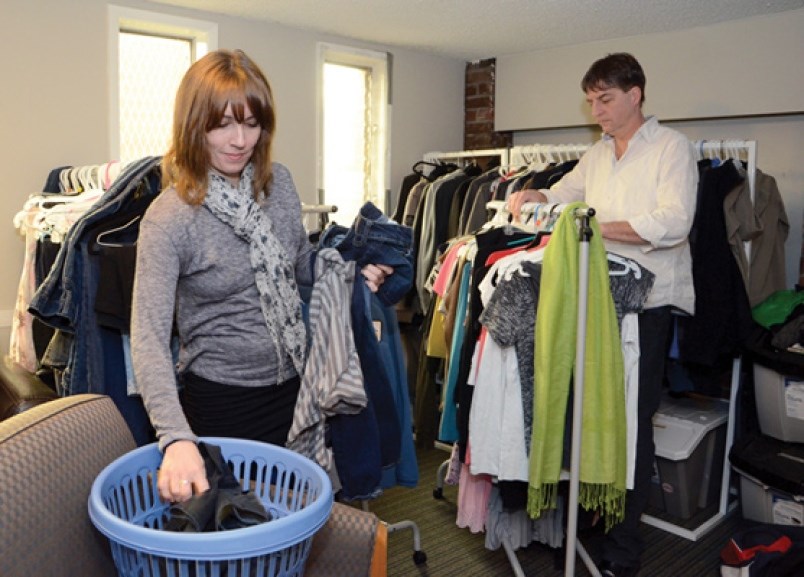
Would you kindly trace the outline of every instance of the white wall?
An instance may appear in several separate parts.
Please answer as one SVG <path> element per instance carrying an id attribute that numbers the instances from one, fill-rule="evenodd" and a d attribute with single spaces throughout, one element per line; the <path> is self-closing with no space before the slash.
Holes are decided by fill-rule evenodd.
<path id="1" fill-rule="evenodd" d="M 590 124 L 592 120 L 579 87 L 581 79 L 593 61 L 612 52 L 632 52 L 639 60 L 647 74 L 646 97 L 653 112 L 662 119 L 669 120 L 799 113 L 804 111 L 804 9 L 800 9 L 667 33 L 646 34 L 534 52 L 497 56 L 495 130 L 527 130 Z"/>
<path id="2" fill-rule="evenodd" d="M 97 164 L 110 160 L 107 115 L 107 4 L 105 0 L 4 0 L 0 18 L 0 48 L 6 81 L 0 95 L 0 172 L 4 177 L 4 202 L 0 204 L 0 243 L 4 273 L 0 279 L 0 352 L 7 351 L 8 332 L 23 259 L 24 243 L 12 226 L 12 219 L 29 195 L 41 190 L 50 169 L 65 165 Z M 391 137 L 391 184 L 394 200 L 402 178 L 423 153 L 433 149 L 454 150 L 463 146 L 463 108 L 464 62 L 419 52 L 394 49 L 253 21 L 224 17 L 216 14 L 171 8 L 139 0 L 119 0 L 113 4 L 217 22 L 219 48 L 242 48 L 262 66 L 274 90 L 278 112 L 278 129 L 274 151 L 275 158 L 289 166 L 304 202 L 315 202 L 316 178 L 316 42 L 325 41 L 393 53 Z"/>

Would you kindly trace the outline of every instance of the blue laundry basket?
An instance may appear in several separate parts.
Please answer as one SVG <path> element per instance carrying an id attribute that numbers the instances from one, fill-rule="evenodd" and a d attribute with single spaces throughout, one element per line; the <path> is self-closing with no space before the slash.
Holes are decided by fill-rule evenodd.
<path id="1" fill-rule="evenodd" d="M 240 439 L 209 437 L 201 440 L 219 446 L 243 488 L 253 491 L 264 505 L 271 521 L 250 527 L 218 532 L 194 533 L 179 533 L 162 530 L 169 519 L 169 504 L 160 500 L 157 487 L 157 473 L 162 457 L 155 443 L 141 447 L 119 458 L 105 468 L 94 481 L 88 503 L 90 518 L 99 531 L 109 539 L 115 564 L 121 577 L 302 577 L 314 534 L 324 525 L 331 511 L 333 498 L 330 480 L 322 468 L 302 455 L 278 446 Z"/>

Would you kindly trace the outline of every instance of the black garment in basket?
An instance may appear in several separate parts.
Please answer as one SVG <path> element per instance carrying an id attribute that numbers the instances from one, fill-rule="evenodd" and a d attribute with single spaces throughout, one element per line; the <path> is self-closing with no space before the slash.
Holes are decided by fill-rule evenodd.
<path id="1" fill-rule="evenodd" d="M 188 501 L 172 504 L 169 509 L 170 518 L 164 530 L 178 532 L 207 532 L 228 530 L 251 526 L 271 520 L 262 503 L 254 493 L 243 491 L 228 465 L 223 458 L 221 450 L 217 445 L 199 442 L 198 447 L 204 460 L 209 489 L 203 493 L 193 495 Z"/>

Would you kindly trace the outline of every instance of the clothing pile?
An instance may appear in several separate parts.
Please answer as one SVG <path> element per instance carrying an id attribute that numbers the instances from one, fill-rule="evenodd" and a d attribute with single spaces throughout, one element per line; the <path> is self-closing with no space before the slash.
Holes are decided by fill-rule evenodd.
<path id="1" fill-rule="evenodd" d="M 169 510 L 170 518 L 165 527 L 166 531 L 195 533 L 202 532 L 223 531 L 252 526 L 272 520 L 259 498 L 252 492 L 243 490 L 222 455 L 220 447 L 199 441 L 198 448 L 204 460 L 209 489 L 202 493 L 195 494 L 187 501 L 172 504 Z"/>

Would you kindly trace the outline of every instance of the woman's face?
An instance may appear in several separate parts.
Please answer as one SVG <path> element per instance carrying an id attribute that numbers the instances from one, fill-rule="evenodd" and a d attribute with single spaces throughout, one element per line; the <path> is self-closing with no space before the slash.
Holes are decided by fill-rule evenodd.
<path id="1" fill-rule="evenodd" d="M 261 133 L 261 128 L 247 105 L 245 106 L 243 122 L 238 123 L 232 111 L 231 104 L 228 104 L 223 117 L 219 126 L 213 129 L 206 134 L 207 147 L 211 166 L 236 185 L 239 181 L 242 170 L 250 160 Z"/>

